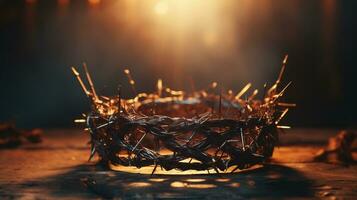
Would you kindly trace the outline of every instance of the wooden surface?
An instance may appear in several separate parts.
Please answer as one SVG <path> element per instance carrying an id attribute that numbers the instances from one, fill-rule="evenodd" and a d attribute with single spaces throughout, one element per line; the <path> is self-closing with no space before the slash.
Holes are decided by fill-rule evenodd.
<path id="1" fill-rule="evenodd" d="M 349 199 L 357 199 L 357 166 L 344 166 L 313 162 L 312 158 L 322 145 L 326 144 L 327 138 L 337 133 L 336 130 L 293 129 L 281 137 L 282 146 L 277 148 L 270 164 L 234 174 L 188 175 L 144 175 L 106 170 L 94 165 L 94 162 L 87 162 L 89 151 L 87 144 L 88 136 L 76 130 L 59 130 L 45 131 L 44 142 L 40 144 L 27 144 L 15 149 L 0 150 L 0 199 L 100 199 L 104 198 L 125 199 L 221 199 L 225 198 L 229 199 L 264 198 L 274 199 L 281 198 L 298 198 Z"/>

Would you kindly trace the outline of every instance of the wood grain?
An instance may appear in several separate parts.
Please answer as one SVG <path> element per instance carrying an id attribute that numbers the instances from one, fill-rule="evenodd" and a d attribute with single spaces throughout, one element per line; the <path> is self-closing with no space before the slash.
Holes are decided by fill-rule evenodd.
<path id="1" fill-rule="evenodd" d="M 112 199 L 175 199 L 179 198 L 200 199 L 220 199 L 225 198 L 234 199 L 257 198 L 296 198 L 357 199 L 357 167 L 336 165 L 313 162 L 312 157 L 327 141 L 328 137 L 338 132 L 334 130 L 310 129 L 294 129 L 281 137 L 282 146 L 276 149 L 271 162 L 265 166 L 232 174 L 214 174 L 180 175 L 170 174 L 149 176 L 151 175 L 106 170 L 87 161 L 89 154 L 89 148 L 86 143 L 88 139 L 87 135 L 78 130 L 50 130 L 46 131 L 43 144 L 28 144 L 16 149 L 0 150 L 0 199 Z"/>

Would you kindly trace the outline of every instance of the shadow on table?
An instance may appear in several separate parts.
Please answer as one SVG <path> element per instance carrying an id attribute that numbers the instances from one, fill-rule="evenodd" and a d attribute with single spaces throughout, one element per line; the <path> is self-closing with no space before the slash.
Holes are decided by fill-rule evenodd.
<path id="1" fill-rule="evenodd" d="M 44 189 L 49 192 L 48 196 L 55 198 L 96 198 L 143 199 L 189 198 L 193 199 L 252 198 L 275 198 L 302 197 L 312 197 L 311 182 L 300 173 L 293 169 L 285 166 L 275 165 L 266 165 L 265 167 L 233 174 L 190 175 L 146 175 L 134 174 L 104 170 L 98 166 L 82 165 L 71 170 L 64 174 L 46 178 L 34 184 L 30 184 Z"/>

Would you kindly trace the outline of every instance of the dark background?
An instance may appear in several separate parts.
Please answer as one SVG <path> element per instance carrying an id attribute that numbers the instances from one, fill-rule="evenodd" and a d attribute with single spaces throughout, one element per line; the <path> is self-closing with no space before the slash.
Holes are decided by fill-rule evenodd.
<path id="1" fill-rule="evenodd" d="M 278 0 L 257 1 L 245 0 L 216 1 L 212 0 L 154 0 L 148 1 L 126 0 L 39 0 L 7 1 L 1 0 L 0 5 L 0 87 L 1 91 L 0 106 L 0 121 L 16 121 L 17 125 L 24 128 L 37 127 L 74 127 L 73 119 L 90 109 L 85 97 L 70 70 L 71 65 L 79 68 L 83 61 L 87 62 L 99 93 L 107 95 L 114 95 L 118 84 L 123 84 L 126 96 L 132 95 L 122 71 L 127 67 L 131 70 L 139 91 L 154 90 L 157 78 L 162 78 L 165 84 L 177 89 L 188 89 L 188 80 L 193 79 L 197 87 L 203 88 L 212 81 L 217 81 L 221 87 L 238 90 L 250 81 L 260 90 L 265 82 L 271 84 L 275 81 L 284 55 L 290 54 L 284 82 L 294 82 L 286 94 L 287 100 L 297 103 L 298 107 L 289 113 L 285 122 L 296 127 L 356 127 L 357 95 L 356 78 L 357 72 L 355 46 L 357 23 L 356 7 L 354 1 L 332 0 L 322 0 L 318 1 Z"/>

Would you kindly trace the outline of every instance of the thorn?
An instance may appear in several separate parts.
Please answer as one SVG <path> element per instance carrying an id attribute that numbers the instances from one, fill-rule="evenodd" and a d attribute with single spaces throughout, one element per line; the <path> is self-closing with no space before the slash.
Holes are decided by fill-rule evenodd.
<path id="1" fill-rule="evenodd" d="M 126 75 L 128 79 L 129 83 L 131 86 L 133 92 L 136 97 L 137 95 L 137 93 L 135 87 L 135 82 L 132 77 L 129 69 L 125 69 L 124 72 Z"/>
<path id="2" fill-rule="evenodd" d="M 287 64 L 288 54 L 286 54 L 283 61 L 283 64 Z"/>
<path id="3" fill-rule="evenodd" d="M 84 119 L 75 119 L 74 122 L 77 123 L 86 123 L 86 120 Z"/>
<path id="4" fill-rule="evenodd" d="M 192 135 L 190 137 L 186 143 L 185 145 L 186 145 L 191 141 L 193 137 L 196 133 L 196 131 L 193 131 Z"/>
<path id="5" fill-rule="evenodd" d="M 107 126 L 114 123 L 116 121 L 110 121 L 106 123 L 100 125 L 95 128 L 97 130 Z"/>
<path id="6" fill-rule="evenodd" d="M 276 82 L 277 86 L 279 84 L 282 78 L 283 74 L 285 70 L 286 65 L 287 63 L 288 55 L 285 55 L 284 59 L 283 60 L 282 65 L 278 78 Z"/>
<path id="7" fill-rule="evenodd" d="M 242 147 L 243 151 L 245 151 L 245 145 L 244 140 L 243 131 L 241 127 L 240 129 L 240 133 L 241 137 Z"/>
<path id="8" fill-rule="evenodd" d="M 282 96 L 286 89 L 290 86 L 292 82 L 290 81 L 281 91 L 278 95 L 278 97 Z"/>
<path id="9" fill-rule="evenodd" d="M 266 96 L 267 88 L 267 83 L 265 83 L 263 87 L 264 87 L 262 95 L 262 101 L 264 102 Z"/>
<path id="10" fill-rule="evenodd" d="M 283 103 L 279 102 L 278 105 L 278 106 L 287 107 L 296 107 L 296 104 L 292 103 Z"/>
<path id="11" fill-rule="evenodd" d="M 249 101 L 253 100 L 256 95 L 258 94 L 258 89 L 255 89 L 252 94 L 248 99 L 248 101 Z"/>
<path id="12" fill-rule="evenodd" d="M 285 109 L 278 119 L 275 121 L 276 126 L 286 114 L 287 113 L 289 109 L 287 109 L 289 108 Z"/>
<path id="13" fill-rule="evenodd" d="M 157 84 L 157 89 L 158 95 L 160 98 L 162 94 L 163 84 L 162 79 L 158 79 Z"/>
<path id="14" fill-rule="evenodd" d="M 249 83 L 244 87 L 242 89 L 235 97 L 236 100 L 240 99 L 243 94 L 248 91 L 248 90 L 252 85 L 253 84 Z"/>
<path id="15" fill-rule="evenodd" d="M 151 174 L 152 177 L 157 168 L 158 164 L 156 161 L 155 166 Z"/>
<path id="16" fill-rule="evenodd" d="M 82 80 L 79 73 L 77 71 L 74 67 L 71 67 L 72 71 L 76 77 L 82 88 L 82 89 L 86 95 L 88 98 L 90 94 L 90 93 L 87 89 Z"/>
<path id="17" fill-rule="evenodd" d="M 217 174 L 221 174 L 220 173 L 217 168 L 218 167 L 214 167 L 214 171 L 215 170 Z"/>
<path id="18" fill-rule="evenodd" d="M 93 83 L 86 64 L 87 63 L 83 62 L 83 67 L 85 71 L 87 78 L 87 80 L 90 86 L 93 96 L 95 100 L 98 100 L 98 97 L 95 90 L 94 85 Z"/>
<path id="19" fill-rule="evenodd" d="M 90 156 L 88 160 L 89 161 L 91 161 L 94 155 L 95 155 L 96 149 L 94 145 L 92 143 L 91 146 L 91 151 Z"/>
<path id="20" fill-rule="evenodd" d="M 225 164 L 226 168 L 226 171 L 229 167 L 229 166 L 231 159 L 228 159 Z"/>
<path id="21" fill-rule="evenodd" d="M 144 134 L 137 143 L 134 147 L 132 151 L 133 152 L 141 142 L 146 135 L 147 133 L 146 131 Z"/>
<path id="22" fill-rule="evenodd" d="M 219 145 L 219 147 L 215 153 L 215 156 L 217 156 L 218 152 L 222 149 L 225 144 L 226 144 L 227 140 L 225 140 L 221 145 L 220 147 Z M 221 158 L 223 156 L 224 152 L 223 150 L 222 153 L 220 157 Z"/>
<path id="23" fill-rule="evenodd" d="M 277 126 L 277 128 L 282 129 L 290 129 L 292 127 L 288 126 L 284 126 L 280 125 L 281 126 Z"/>
<path id="24" fill-rule="evenodd" d="M 274 95 L 277 88 L 277 83 L 275 83 L 268 91 L 267 93 L 270 95 L 270 94 L 274 93 Z"/>

